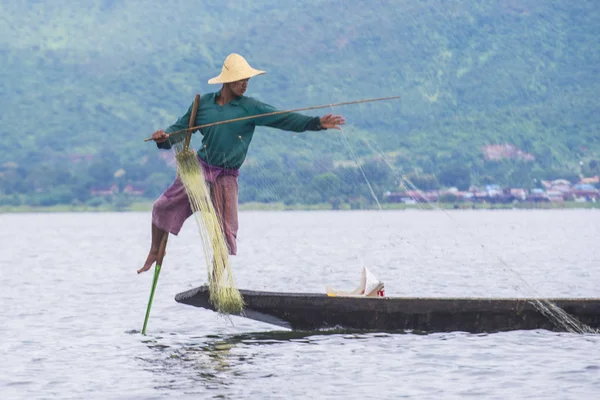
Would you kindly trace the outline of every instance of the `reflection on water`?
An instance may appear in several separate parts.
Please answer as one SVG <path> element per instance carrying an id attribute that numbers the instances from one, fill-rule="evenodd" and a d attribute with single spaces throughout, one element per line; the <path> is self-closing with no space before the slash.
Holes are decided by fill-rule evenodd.
<path id="1" fill-rule="evenodd" d="M 233 351 L 238 347 L 266 346 L 278 344 L 284 342 L 305 343 L 318 342 L 318 338 L 312 337 L 310 332 L 278 331 L 268 331 L 264 332 L 247 333 L 236 335 L 208 335 L 204 337 L 189 338 L 194 342 L 189 344 L 174 343 L 167 337 L 156 337 L 142 341 L 149 349 L 153 350 L 152 357 L 139 357 L 145 370 L 173 375 L 173 379 L 168 384 L 157 386 L 157 389 L 169 388 L 173 389 L 182 385 L 182 381 L 189 380 L 193 382 L 200 382 L 208 389 L 214 389 L 225 388 L 232 384 L 231 377 L 239 378 L 244 375 L 243 371 L 236 368 L 240 363 L 246 366 L 253 364 L 253 352 L 243 353 Z"/>
<path id="2" fill-rule="evenodd" d="M 369 340 L 389 337 L 391 333 L 378 332 L 366 333 L 362 331 L 342 329 L 333 329 L 326 331 L 303 332 L 293 331 L 275 331 L 253 332 L 229 335 L 207 335 L 203 337 L 190 337 L 190 343 L 184 344 L 178 341 L 174 342 L 171 338 L 158 336 L 141 341 L 153 351 L 150 357 L 139 357 L 142 367 L 149 372 L 157 373 L 161 380 L 166 381 L 154 387 L 158 390 L 168 389 L 177 390 L 194 387 L 200 382 L 204 388 L 214 390 L 227 389 L 234 382 L 245 378 L 245 370 L 255 364 L 254 358 L 265 350 L 252 351 L 252 347 L 261 347 L 279 345 L 286 343 L 313 345 L 318 345 L 325 340 L 327 336 L 336 336 L 345 340 Z M 268 378 L 272 374 L 266 374 L 259 377 Z"/>

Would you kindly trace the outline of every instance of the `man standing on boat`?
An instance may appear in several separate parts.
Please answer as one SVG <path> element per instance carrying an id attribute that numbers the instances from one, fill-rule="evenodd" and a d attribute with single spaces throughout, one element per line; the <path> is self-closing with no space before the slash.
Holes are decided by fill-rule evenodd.
<path id="1" fill-rule="evenodd" d="M 203 169 L 205 178 L 210 187 L 212 201 L 221 225 L 230 255 L 235 255 L 237 251 L 236 239 L 238 228 L 238 178 L 240 168 L 245 160 L 256 126 L 266 126 L 293 132 L 314 131 L 329 129 L 339 129 L 345 122 L 344 117 L 328 114 L 322 117 L 311 117 L 296 113 L 285 113 L 203 128 L 200 131 L 203 137 L 202 144 L 197 154 Z M 247 89 L 249 79 L 266 72 L 252 68 L 242 56 L 232 53 L 225 59 L 221 73 L 207 82 L 211 84 L 223 84 L 219 92 L 204 94 L 200 100 L 194 126 L 277 111 L 274 107 L 244 95 Z M 143 267 L 136 272 L 140 273 L 146 271 L 156 262 L 162 238 L 170 233 L 177 235 L 186 219 L 191 216 L 192 212 L 184 186 L 178 177 L 154 203 L 152 213 L 152 239 L 150 251 Z M 170 133 L 187 129 L 193 106 L 168 129 L 155 131 L 152 138 L 160 149 L 170 149 L 172 145 L 184 139 L 185 135 L 169 135 Z"/>

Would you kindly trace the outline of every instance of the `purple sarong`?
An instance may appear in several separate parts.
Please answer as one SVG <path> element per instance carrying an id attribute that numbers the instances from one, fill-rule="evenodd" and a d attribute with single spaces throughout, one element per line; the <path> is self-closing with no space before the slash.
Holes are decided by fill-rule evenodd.
<path id="1" fill-rule="evenodd" d="M 219 168 L 208 164 L 199 158 L 207 182 L 210 188 L 211 199 L 222 228 L 230 255 L 237 255 L 237 250 L 236 240 L 238 228 L 238 185 L 237 178 L 240 170 Z M 178 176 L 173 183 L 169 186 L 153 204 L 152 217 L 152 223 L 160 229 L 177 235 L 186 219 L 193 215 L 185 187 Z"/>

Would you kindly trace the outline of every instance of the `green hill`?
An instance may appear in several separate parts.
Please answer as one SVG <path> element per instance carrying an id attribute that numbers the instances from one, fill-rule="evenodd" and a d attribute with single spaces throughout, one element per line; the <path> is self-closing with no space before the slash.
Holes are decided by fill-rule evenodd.
<path id="1" fill-rule="evenodd" d="M 351 156 L 351 148 L 377 192 L 396 189 L 397 179 L 385 162 L 426 185 L 466 185 L 492 182 L 529 188 L 538 179 L 597 174 L 600 156 L 599 71 L 600 8 L 596 1 L 468 0 L 457 2 L 430 0 L 415 2 L 383 1 L 292 1 L 229 2 L 180 0 L 165 2 L 90 0 L 85 7 L 68 1 L 14 1 L 0 5 L 0 134 L 5 145 L 0 155 L 0 204 L 48 204 L 99 201 L 93 194 L 114 184 L 121 192 L 129 185 L 150 199 L 159 194 L 175 174 L 154 146 L 141 141 L 156 129 L 168 126 L 185 111 L 195 94 L 219 89 L 205 82 L 219 72 L 223 58 L 231 52 L 238 52 L 269 74 L 253 79 L 248 93 L 281 109 L 400 94 L 400 101 L 346 107 L 334 110 L 348 118 L 347 143 L 335 132 L 295 134 L 259 129 L 242 172 L 241 201 L 317 202 L 336 194 L 346 198 L 368 196 L 368 189 Z M 506 158 L 495 161 L 485 157 L 484 145 L 511 144 L 534 159 Z"/>

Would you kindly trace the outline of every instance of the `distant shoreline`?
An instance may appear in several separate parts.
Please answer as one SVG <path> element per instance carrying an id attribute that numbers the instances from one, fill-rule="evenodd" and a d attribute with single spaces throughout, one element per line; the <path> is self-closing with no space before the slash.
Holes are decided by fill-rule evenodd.
<path id="1" fill-rule="evenodd" d="M 493 210 L 526 209 L 537 210 L 544 209 L 548 210 L 567 209 L 600 209 L 600 202 L 564 202 L 534 203 L 522 202 L 514 204 L 466 203 L 428 203 L 414 204 L 392 203 L 381 203 L 381 208 L 385 210 L 433 210 L 437 209 L 452 210 Z M 152 202 L 139 202 L 123 208 L 118 208 L 112 205 L 102 205 L 97 207 L 81 205 L 30 206 L 0 206 L 0 213 L 44 213 L 99 212 L 150 212 L 152 208 Z M 334 209 L 331 204 L 326 203 L 311 205 L 304 205 L 300 204 L 288 205 L 281 203 L 244 203 L 239 206 L 240 211 L 325 211 Z M 334 210 L 377 210 L 375 205 L 368 208 L 354 208 L 347 204 L 342 204 Z"/>

